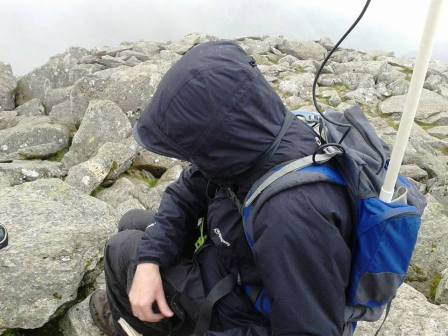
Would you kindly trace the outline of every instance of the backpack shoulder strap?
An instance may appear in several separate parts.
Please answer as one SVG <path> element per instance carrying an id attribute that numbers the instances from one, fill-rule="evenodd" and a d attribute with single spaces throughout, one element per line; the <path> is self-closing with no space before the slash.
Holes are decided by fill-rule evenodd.
<path id="1" fill-rule="evenodd" d="M 312 157 L 310 156 L 297 160 L 293 161 L 281 166 L 275 166 L 272 170 L 256 181 L 252 188 L 249 192 L 243 204 L 243 225 L 246 238 L 250 246 L 253 246 L 253 227 L 252 223 L 260 209 L 268 199 L 287 189 L 302 185 L 318 182 L 326 182 L 346 186 L 345 182 L 339 173 L 328 165 L 321 164 L 317 165 L 312 164 Z M 321 154 L 320 160 L 329 160 L 333 154 Z"/>

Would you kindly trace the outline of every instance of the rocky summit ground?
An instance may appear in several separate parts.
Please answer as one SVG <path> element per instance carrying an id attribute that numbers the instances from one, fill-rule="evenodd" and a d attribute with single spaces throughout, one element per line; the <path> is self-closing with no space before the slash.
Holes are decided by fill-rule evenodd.
<path id="1" fill-rule="evenodd" d="M 92 50 L 73 48 L 53 57 L 46 64 L 17 79 L 8 65 L 0 63 L 0 222 L 8 227 L 11 245 L 0 251 L 0 335 L 36 335 L 97 336 L 102 334 L 92 324 L 87 308 L 88 296 L 94 288 L 104 286 L 104 276 L 101 271 L 103 247 L 107 239 L 115 232 L 118 219 L 127 210 L 136 208 L 157 209 L 163 191 L 179 174 L 184 163 L 142 150 L 131 137 L 131 127 L 154 92 L 163 75 L 181 56 L 195 45 L 218 38 L 199 34 L 192 34 L 179 41 L 166 43 L 141 41 Z M 448 335 L 448 69 L 447 63 L 431 62 L 411 138 L 401 173 L 412 179 L 426 195 L 428 204 L 409 275 L 393 305 L 391 313 L 383 328 L 382 335 Z M 324 107 L 342 111 L 354 104 L 360 105 L 382 138 L 389 144 L 393 143 L 413 68 L 413 60 L 394 57 L 390 52 L 363 52 L 341 48 L 335 53 L 319 80 L 318 97 Z M 311 89 L 316 69 L 334 44 L 326 37 L 318 41 L 294 41 L 279 37 L 248 37 L 236 40 L 256 61 L 259 68 L 290 109 L 311 109 Z M 373 335 L 378 324 L 361 323 L 356 335 Z"/>

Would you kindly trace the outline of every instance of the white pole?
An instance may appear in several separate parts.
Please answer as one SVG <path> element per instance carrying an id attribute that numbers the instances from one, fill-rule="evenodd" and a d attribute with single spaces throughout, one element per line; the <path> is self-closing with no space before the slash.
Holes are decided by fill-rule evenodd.
<path id="1" fill-rule="evenodd" d="M 431 2 L 427 16 L 426 21 L 421 39 L 420 46 L 413 72 L 403 111 L 396 140 L 393 149 L 385 180 L 380 193 L 380 199 L 387 203 L 391 202 L 393 195 L 396 182 L 408 142 L 424 83 L 433 47 L 436 28 L 441 16 L 443 0 L 431 0 Z"/>

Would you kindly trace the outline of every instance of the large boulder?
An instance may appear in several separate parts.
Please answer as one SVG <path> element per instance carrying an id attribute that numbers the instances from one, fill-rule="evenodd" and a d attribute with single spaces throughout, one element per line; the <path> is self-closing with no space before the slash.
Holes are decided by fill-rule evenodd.
<path id="1" fill-rule="evenodd" d="M 103 253 L 104 244 L 116 228 L 116 218 L 112 209 L 106 203 L 81 193 L 57 178 L 26 183 L 15 187 L 3 188 L 0 194 L 0 222 L 8 228 L 10 240 L 9 246 L 1 251 L 0 266 L 1 270 L 0 285 L 0 329 L 10 329 L 21 328 L 26 329 L 39 328 L 57 313 L 58 309 L 68 304 L 76 298 L 78 289 L 86 274 L 95 269 Z"/>
<path id="2" fill-rule="evenodd" d="M 131 125 L 128 119 L 119 106 L 117 106 L 114 102 L 106 100 L 95 100 L 90 103 L 85 115 L 79 128 L 73 138 L 71 148 L 65 155 L 62 161 L 67 168 L 70 168 L 93 157 L 98 151 L 101 146 L 108 142 L 119 142 L 127 138 L 131 133 Z"/>
<path id="3" fill-rule="evenodd" d="M 71 114 L 74 116 L 75 122 L 79 124 L 86 110 L 90 100 L 97 99 L 113 101 L 132 119 L 138 116 L 154 92 L 164 73 L 168 70 L 172 63 L 172 61 L 157 58 L 156 60 L 141 63 L 133 67 L 122 67 L 104 70 L 91 75 L 85 76 L 75 84 L 71 92 L 70 100 Z"/>
<path id="4" fill-rule="evenodd" d="M 314 75 L 309 73 L 305 73 L 299 74 L 289 76 L 284 80 L 280 81 L 279 86 L 279 90 L 282 94 L 287 95 L 295 95 L 305 99 L 308 98 L 308 100 L 311 96 L 312 87 L 314 79 Z"/>
<path id="5" fill-rule="evenodd" d="M 448 99 L 434 92 L 427 90 L 423 90 L 416 116 L 416 121 L 425 124 L 433 124 L 439 126 L 446 126 L 448 122 Z M 379 105 L 381 112 L 387 115 L 391 115 L 394 119 L 399 119 L 403 110 L 406 95 L 400 95 L 398 96 L 390 97 L 384 101 Z"/>
<path id="6" fill-rule="evenodd" d="M 15 106 L 15 91 L 17 83 L 15 78 L 13 75 L 12 70 L 10 65 L 0 62 L 0 111 L 10 110 L 14 110 Z"/>
<path id="7" fill-rule="evenodd" d="M 11 162 L 0 163 L 0 173 L 7 177 L 11 185 L 16 185 L 35 180 L 45 178 L 62 178 L 65 174 L 65 173 L 60 162 L 33 160 L 15 160 Z"/>
<path id="8" fill-rule="evenodd" d="M 427 196 L 428 205 L 422 217 L 422 223 L 407 280 L 407 282 L 426 296 L 434 301 L 437 283 L 440 279 L 441 273 L 448 267 L 448 226 L 445 224 L 448 223 L 448 218 L 444 212 L 443 206 L 439 203 L 430 195 Z"/>
<path id="9" fill-rule="evenodd" d="M 448 306 L 439 306 L 429 303 L 423 295 L 408 285 L 404 284 L 399 290 L 396 298 L 394 299 L 390 313 L 381 331 L 380 335 L 385 336 L 399 336 L 403 335 L 410 336 L 443 336 L 447 335 L 448 329 Z M 375 323 L 363 322 L 359 322 L 354 336 L 374 336 L 383 320 L 381 319 Z"/>
<path id="10" fill-rule="evenodd" d="M 19 116 L 23 115 L 24 116 L 34 116 L 45 115 L 45 110 L 43 105 L 41 104 L 40 99 L 36 98 L 34 98 L 21 105 L 17 107 L 16 111 Z"/>
<path id="11" fill-rule="evenodd" d="M 166 171 L 159 180 L 158 179 L 154 185 L 152 180 L 150 186 L 147 180 L 134 178 L 125 176 L 121 177 L 110 187 L 100 191 L 96 195 L 96 197 L 106 202 L 115 208 L 121 207 L 125 209 L 131 204 L 137 204 L 136 199 L 144 208 L 156 211 L 158 210 L 163 193 L 168 186 L 170 184 L 177 180 L 183 168 L 179 165 L 176 165 Z M 126 202 L 126 206 L 122 205 Z"/>
<path id="12" fill-rule="evenodd" d="M 333 62 L 332 66 L 335 73 L 336 74 L 340 75 L 344 73 L 364 73 L 372 75 L 376 80 L 381 73 L 390 70 L 390 67 L 388 63 L 384 61 L 355 61 L 353 62 L 341 63 Z"/>
<path id="13" fill-rule="evenodd" d="M 103 145 L 99 150 L 96 156 L 73 167 L 69 170 L 66 182 L 83 192 L 89 194 L 97 188 L 105 179 L 114 180 L 131 166 L 133 160 L 136 154 L 137 144 L 128 140 L 127 143 L 115 143 L 109 142 Z"/>
<path id="14" fill-rule="evenodd" d="M 18 124 L 17 112 L 15 111 L 0 111 L 0 130 L 1 130 L 8 128 L 13 127 Z"/>
<path id="15" fill-rule="evenodd" d="M 50 156 L 67 147 L 69 140 L 69 131 L 65 126 L 51 123 L 48 117 L 45 116 L 41 117 L 30 117 L 22 118 L 18 124 L 14 126 L 0 131 L 0 154 L 18 154 L 14 157 L 37 158 L 44 158 Z"/>
<path id="16" fill-rule="evenodd" d="M 283 40 L 277 47 L 281 52 L 297 57 L 298 59 L 302 59 L 306 60 L 308 59 L 319 60 L 323 60 L 327 52 L 327 50 L 321 45 L 315 42 L 311 41 L 293 41 Z"/>
<path id="17" fill-rule="evenodd" d="M 64 336 L 105 336 L 98 327 L 96 327 L 90 314 L 89 307 L 90 294 L 86 299 L 72 307 L 70 309 L 60 323 L 60 328 Z"/>
<path id="18" fill-rule="evenodd" d="M 88 50 L 81 48 L 71 48 L 63 53 L 54 56 L 44 65 L 35 69 L 18 80 L 16 98 L 18 105 L 21 105 L 27 101 L 34 98 L 39 98 L 44 102 L 46 94 L 52 89 L 69 86 L 73 85 L 76 81 L 86 75 L 102 69 L 101 65 L 93 64 L 80 64 L 80 59 L 84 56 L 89 54 Z"/>

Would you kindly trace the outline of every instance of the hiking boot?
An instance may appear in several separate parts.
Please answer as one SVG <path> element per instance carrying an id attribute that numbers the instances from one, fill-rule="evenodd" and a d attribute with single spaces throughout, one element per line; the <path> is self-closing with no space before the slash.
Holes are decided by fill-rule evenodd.
<path id="1" fill-rule="evenodd" d="M 115 336 L 116 332 L 110 307 L 107 298 L 106 291 L 102 289 L 97 289 L 90 297 L 89 305 L 90 313 L 94 323 L 102 332 L 108 336 Z"/>

